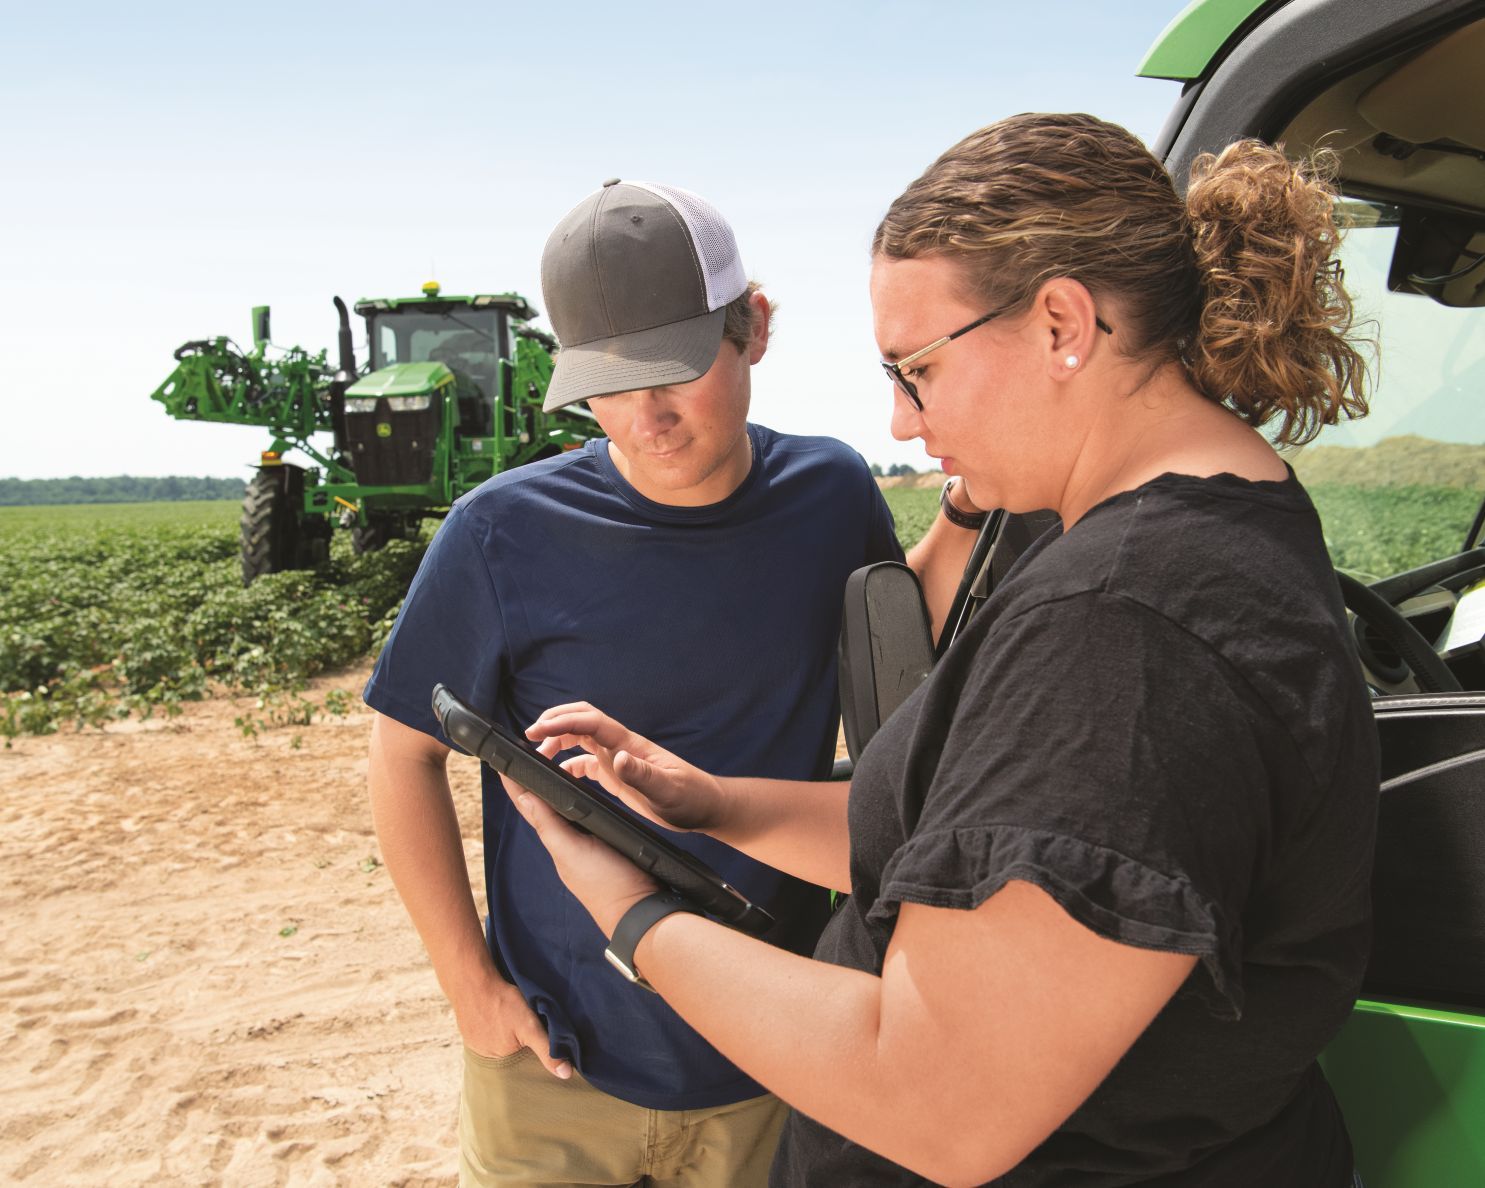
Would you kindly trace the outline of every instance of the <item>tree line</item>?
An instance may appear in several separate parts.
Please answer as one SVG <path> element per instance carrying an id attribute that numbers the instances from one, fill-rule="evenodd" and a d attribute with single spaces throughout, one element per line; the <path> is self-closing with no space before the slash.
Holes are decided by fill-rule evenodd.
<path id="1" fill-rule="evenodd" d="M 242 500 L 245 483 L 243 479 L 188 476 L 143 477 L 121 475 L 104 477 L 73 477 L 44 479 L 0 478 L 0 506 L 186 501 L 191 500 Z M 875 477 L 894 477 L 916 474 L 915 468 L 906 464 L 893 464 L 885 469 L 877 463 L 869 467 Z"/>
<path id="2" fill-rule="evenodd" d="M 0 506 L 149 502 L 200 500 L 239 500 L 244 496 L 244 479 L 190 476 L 140 477 L 121 475 L 102 477 L 73 477 L 45 479 L 0 478 Z"/>

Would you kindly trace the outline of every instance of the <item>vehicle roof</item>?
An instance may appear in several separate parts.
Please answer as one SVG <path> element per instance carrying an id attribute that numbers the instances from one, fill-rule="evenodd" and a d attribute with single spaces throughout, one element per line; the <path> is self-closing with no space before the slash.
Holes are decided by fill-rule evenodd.
<path id="1" fill-rule="evenodd" d="M 528 320 L 536 316 L 537 312 L 524 297 L 513 292 L 464 296 L 440 294 L 413 297 L 359 298 L 354 305 L 355 312 L 363 315 L 374 312 L 386 312 L 404 309 L 411 311 L 441 312 L 445 308 L 462 307 L 503 309 L 518 319 Z"/>
<path id="2" fill-rule="evenodd" d="M 1184 10 L 1151 51 L 1143 70 L 1178 75 L 1201 71 L 1188 82 L 1154 145 L 1180 186 L 1197 157 L 1245 136 L 1257 136 L 1302 160 L 1323 149 L 1348 194 L 1405 204 L 1432 203 L 1470 211 L 1485 210 L 1485 109 L 1476 80 L 1485 45 L 1485 0 L 1286 0 L 1267 4 L 1248 0 L 1200 0 Z M 1185 64 L 1168 55 L 1180 49 L 1185 37 Z"/>
<path id="3" fill-rule="evenodd" d="M 1478 66 L 1485 58 L 1485 20 L 1478 19 L 1453 30 L 1422 48 L 1411 46 L 1335 81 L 1298 110 L 1275 138 L 1292 152 L 1309 152 L 1322 147 L 1333 152 L 1346 188 L 1397 199 L 1414 198 L 1467 210 L 1485 209 L 1485 105 L 1478 100 Z"/>
<path id="4" fill-rule="evenodd" d="M 1270 0 L 1193 0 L 1165 28 L 1147 52 L 1137 71 L 1138 76 L 1184 81 L 1200 77 L 1230 38 L 1256 13 L 1264 7 L 1279 7 Z"/>

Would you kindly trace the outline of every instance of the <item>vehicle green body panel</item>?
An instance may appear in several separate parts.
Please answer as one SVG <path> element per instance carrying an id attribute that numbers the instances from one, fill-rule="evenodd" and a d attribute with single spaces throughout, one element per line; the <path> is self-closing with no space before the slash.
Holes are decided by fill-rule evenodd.
<path id="1" fill-rule="evenodd" d="M 360 398 L 398 396 L 415 396 L 431 393 L 436 387 L 454 383 L 454 376 L 445 364 L 438 362 L 410 362 L 389 365 L 359 380 L 347 389 L 347 397 Z"/>
<path id="2" fill-rule="evenodd" d="M 1341 1106 L 1356 1154 L 1357 1168 L 1368 1188 L 1478 1188 L 1485 1183 L 1485 1016 L 1364 998 L 1320 1061 Z"/>
<path id="3" fill-rule="evenodd" d="M 1244 22 L 1268 0 L 1194 0 L 1172 20 L 1155 41 L 1137 70 L 1138 76 L 1184 81 L 1200 77 L 1210 62 Z"/>

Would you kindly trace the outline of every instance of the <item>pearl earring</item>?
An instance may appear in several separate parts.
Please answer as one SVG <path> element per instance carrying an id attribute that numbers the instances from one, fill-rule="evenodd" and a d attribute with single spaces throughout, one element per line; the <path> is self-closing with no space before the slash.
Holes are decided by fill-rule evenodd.
<path id="1" fill-rule="evenodd" d="M 1075 354 L 1070 354 L 1065 357 L 1064 362 L 1066 367 L 1070 369 L 1074 369 L 1078 367 L 1080 363 L 1080 358 Z"/>

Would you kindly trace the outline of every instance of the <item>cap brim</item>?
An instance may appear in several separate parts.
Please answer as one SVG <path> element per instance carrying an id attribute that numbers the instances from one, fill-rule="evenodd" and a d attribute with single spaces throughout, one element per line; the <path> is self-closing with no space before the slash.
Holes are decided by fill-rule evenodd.
<path id="1" fill-rule="evenodd" d="M 553 374 L 542 409 L 549 412 L 592 397 L 642 389 L 688 383 L 705 375 L 715 360 L 722 338 L 725 306 L 697 317 L 558 350 Z"/>

